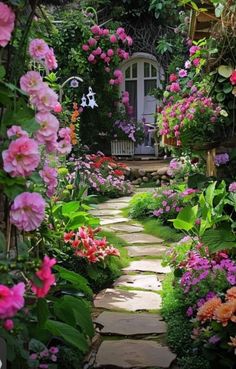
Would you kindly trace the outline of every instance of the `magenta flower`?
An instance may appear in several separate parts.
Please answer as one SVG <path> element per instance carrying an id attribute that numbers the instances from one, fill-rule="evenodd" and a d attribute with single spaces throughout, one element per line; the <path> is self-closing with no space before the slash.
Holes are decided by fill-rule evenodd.
<path id="1" fill-rule="evenodd" d="M 88 57 L 88 61 L 91 62 L 93 62 L 95 60 L 95 56 L 92 54 L 91 53 Z"/>
<path id="2" fill-rule="evenodd" d="M 112 57 L 114 55 L 114 51 L 112 49 L 108 49 L 107 52 L 108 57 Z"/>
<path id="3" fill-rule="evenodd" d="M 45 58 L 45 64 L 46 68 L 50 71 L 56 69 L 57 69 L 58 65 L 57 62 L 54 52 L 55 51 L 51 48 L 48 49 L 50 50 L 46 53 Z"/>
<path id="4" fill-rule="evenodd" d="M 23 136 L 11 142 L 7 150 L 3 151 L 2 153 L 4 170 L 9 173 L 11 177 L 23 176 L 27 176 L 31 174 L 38 166 L 40 162 L 40 156 L 38 148 L 38 145 L 36 141 L 26 136 Z"/>
<path id="5" fill-rule="evenodd" d="M 201 59 L 199 58 L 196 58 L 193 60 L 193 64 L 196 68 L 200 63 Z"/>
<path id="6" fill-rule="evenodd" d="M 232 182 L 229 186 L 229 192 L 234 192 L 232 193 L 236 192 L 236 182 Z"/>
<path id="7" fill-rule="evenodd" d="M 0 2 L 0 45 L 1 47 L 5 47 L 9 42 L 11 38 L 11 34 L 14 28 L 15 16 L 15 14 L 11 8 L 6 4 L 2 2 Z"/>
<path id="8" fill-rule="evenodd" d="M 179 73 L 179 77 L 183 78 L 187 76 L 187 71 L 184 69 L 180 69 L 178 75 Z"/>
<path id="9" fill-rule="evenodd" d="M 115 35 L 111 35 L 110 38 L 110 42 L 112 43 L 116 43 L 117 41 L 117 39 Z"/>
<path id="10" fill-rule="evenodd" d="M 6 329 L 8 331 L 12 330 L 14 328 L 14 324 L 13 320 L 9 319 L 5 320 L 5 321 L 3 325 L 4 329 Z"/>
<path id="11" fill-rule="evenodd" d="M 181 90 L 180 87 L 179 83 L 177 82 L 173 82 L 170 86 L 170 91 L 173 92 L 179 92 Z"/>
<path id="12" fill-rule="evenodd" d="M 24 304 L 24 300 L 25 284 L 21 282 L 11 287 L 13 288 L 8 288 L 8 287 L 4 285 L 0 285 L 0 319 L 3 319 L 10 318 L 14 317 L 19 310 L 23 308 Z"/>
<path id="13" fill-rule="evenodd" d="M 96 35 L 97 34 L 98 36 L 101 32 L 101 28 L 97 25 L 95 25 L 90 28 L 92 33 Z"/>
<path id="14" fill-rule="evenodd" d="M 38 298 L 42 298 L 46 296 L 48 293 L 51 287 L 55 282 L 55 277 L 52 273 L 51 269 L 56 263 L 56 259 L 54 258 L 51 259 L 47 256 L 45 256 L 41 265 L 40 269 L 36 272 L 36 276 L 40 279 L 43 285 L 42 287 L 35 286 L 33 282 L 32 283 L 32 290 L 36 295 Z"/>
<path id="15" fill-rule="evenodd" d="M 30 71 L 21 77 L 20 82 L 20 86 L 23 91 L 30 95 L 31 95 L 37 92 L 42 86 L 43 80 L 40 74 L 41 73 L 39 73 L 35 71 Z"/>
<path id="16" fill-rule="evenodd" d="M 49 47 L 45 41 L 41 39 L 35 39 L 31 41 L 29 45 L 29 53 L 32 58 L 37 60 L 41 60 L 45 58 L 46 55 L 49 51 Z"/>
<path id="17" fill-rule="evenodd" d="M 86 51 L 86 53 L 89 49 L 89 45 L 85 44 L 83 45 L 82 46 L 83 51 Z"/>
<path id="18" fill-rule="evenodd" d="M 195 45 L 193 46 L 189 49 L 190 56 L 193 56 L 199 49 L 200 51 L 200 47 Z"/>
<path id="19" fill-rule="evenodd" d="M 97 42 L 95 38 L 90 38 L 88 41 L 89 46 L 92 47 L 96 46 Z"/>
<path id="20" fill-rule="evenodd" d="M 23 230 L 28 232 L 37 229 L 43 221 L 45 214 L 45 208 L 46 204 L 44 200 L 40 194 L 35 192 L 31 193 L 25 192 L 16 197 L 11 207 L 10 214 L 10 219 L 11 223 L 15 225 L 19 230 Z"/>

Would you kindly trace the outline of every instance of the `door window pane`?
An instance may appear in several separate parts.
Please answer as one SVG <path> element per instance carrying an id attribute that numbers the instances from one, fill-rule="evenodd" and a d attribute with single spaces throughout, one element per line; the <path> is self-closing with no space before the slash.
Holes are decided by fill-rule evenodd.
<path id="1" fill-rule="evenodd" d="M 131 76 L 131 69 L 132 68 L 128 67 L 125 72 L 125 78 L 128 78 L 128 80 Z"/>
<path id="2" fill-rule="evenodd" d="M 129 100 L 130 104 L 133 108 L 133 115 L 137 120 L 137 81 L 135 80 L 131 80 L 133 81 L 125 81 L 125 90 L 129 92 Z"/>
<path id="3" fill-rule="evenodd" d="M 134 63 L 132 66 L 132 78 L 137 78 L 137 63 Z"/>
<path id="4" fill-rule="evenodd" d="M 157 87 L 157 80 L 155 79 L 151 79 L 149 80 L 145 80 L 144 83 L 144 96 L 145 96 L 149 95 L 152 90 Z"/>
<path id="5" fill-rule="evenodd" d="M 150 64 L 146 62 L 144 62 L 144 77 L 146 78 L 150 77 Z"/>

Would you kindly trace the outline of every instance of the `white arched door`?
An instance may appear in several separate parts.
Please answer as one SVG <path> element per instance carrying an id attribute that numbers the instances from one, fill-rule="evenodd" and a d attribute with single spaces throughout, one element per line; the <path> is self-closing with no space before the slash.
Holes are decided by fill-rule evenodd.
<path id="1" fill-rule="evenodd" d="M 121 86 L 121 91 L 129 91 L 130 101 L 130 105 L 132 105 L 134 110 L 134 117 L 139 121 L 144 120 L 146 123 L 154 125 L 154 115 L 156 110 L 157 102 L 154 96 L 151 95 L 151 91 L 155 88 L 160 86 L 160 74 L 161 72 L 155 57 L 151 55 L 143 53 L 136 53 L 125 63 L 121 67 L 124 76 L 124 80 Z M 154 154 L 154 149 L 151 134 L 147 134 L 142 144 L 137 146 L 135 152 L 137 154 L 149 155 Z"/>

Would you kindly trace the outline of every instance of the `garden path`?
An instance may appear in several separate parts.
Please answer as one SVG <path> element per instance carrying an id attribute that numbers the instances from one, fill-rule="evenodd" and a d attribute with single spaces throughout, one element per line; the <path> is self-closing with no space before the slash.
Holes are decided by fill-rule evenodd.
<path id="1" fill-rule="evenodd" d="M 110 368 L 124 369 L 161 368 L 176 368 L 174 362 L 176 357 L 165 344 L 166 324 L 158 313 L 161 306 L 161 297 L 160 293 L 163 276 L 171 270 L 162 267 L 160 258 L 165 250 L 162 240 L 151 235 L 145 234 L 142 226 L 122 216 L 122 209 L 127 207 L 131 197 L 116 198 L 99 205 L 91 212 L 96 216 L 100 216 L 101 224 L 106 226 L 107 230 L 114 232 L 128 244 L 127 249 L 130 260 L 130 265 L 123 269 L 123 275 L 115 281 L 112 287 L 102 291 L 94 298 L 94 308 L 96 317 L 94 321 L 98 335 L 93 350 L 89 355 L 88 364 L 84 367 L 101 369 Z"/>

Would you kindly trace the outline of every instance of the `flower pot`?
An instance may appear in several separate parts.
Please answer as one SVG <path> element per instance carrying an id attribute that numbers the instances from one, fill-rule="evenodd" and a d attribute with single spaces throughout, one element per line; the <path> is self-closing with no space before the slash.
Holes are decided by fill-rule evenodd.
<path id="1" fill-rule="evenodd" d="M 164 145 L 169 146 L 177 147 L 180 145 L 177 145 L 177 138 L 169 137 L 165 135 L 163 136 L 162 137 L 162 141 Z"/>
<path id="2" fill-rule="evenodd" d="M 111 152 L 112 156 L 133 156 L 135 151 L 135 146 L 133 141 L 129 140 L 114 140 L 112 141 L 111 142 Z"/>

